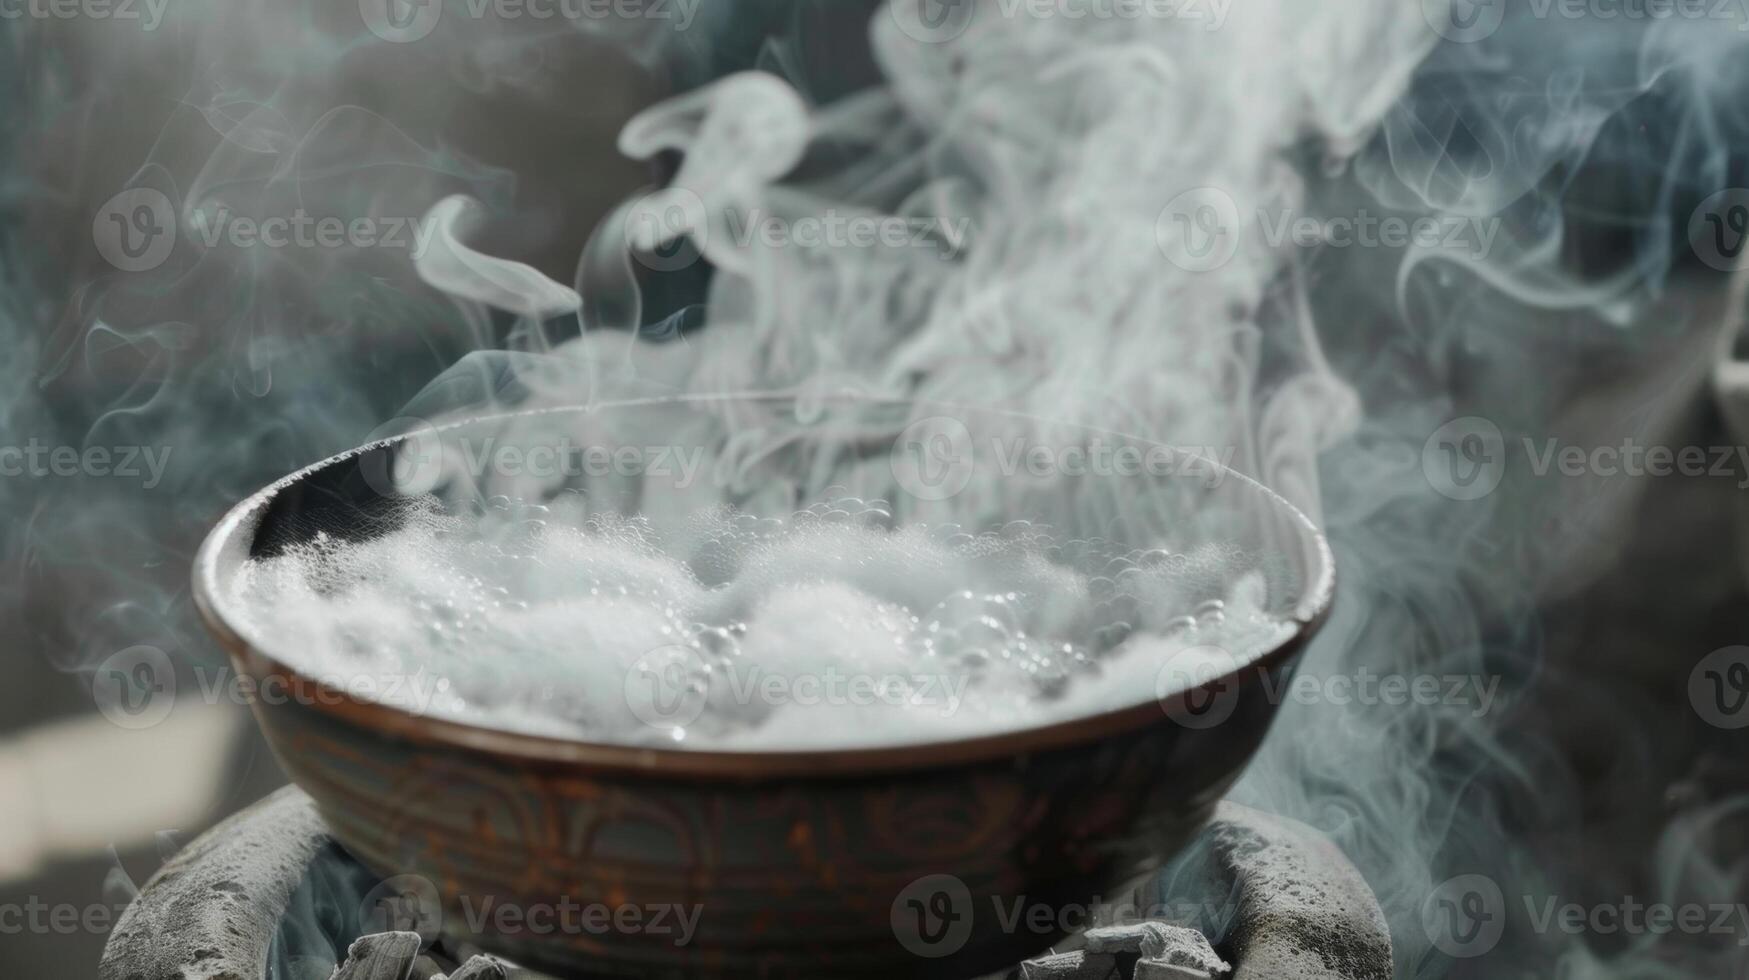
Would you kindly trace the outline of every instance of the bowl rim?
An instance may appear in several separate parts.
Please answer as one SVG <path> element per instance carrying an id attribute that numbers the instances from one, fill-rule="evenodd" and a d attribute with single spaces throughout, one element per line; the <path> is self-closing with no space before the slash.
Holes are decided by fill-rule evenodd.
<path id="1" fill-rule="evenodd" d="M 294 471 L 239 501 L 219 520 L 200 546 L 193 563 L 192 596 L 200 617 L 239 670 L 260 682 L 271 678 L 294 689 L 316 693 L 300 703 L 338 721 L 416 743 L 496 756 L 517 765 L 741 782 L 818 777 L 864 776 L 987 763 L 1006 763 L 1033 753 L 1069 748 L 1169 722 L 1188 710 L 1189 699 L 1218 685 L 1249 686 L 1298 655 L 1329 618 L 1335 591 L 1335 561 L 1326 536 L 1302 511 L 1266 485 L 1206 455 L 1198 458 L 1258 494 L 1311 543 L 1317 574 L 1305 584 L 1292 616 L 1294 632 L 1229 672 L 1163 699 L 1156 697 L 1131 706 L 1037 726 L 947 740 L 855 747 L 757 751 L 645 746 L 589 741 L 484 727 L 354 696 L 320 679 L 308 677 L 244 637 L 221 609 L 220 560 L 252 535 L 266 509 L 280 494 L 316 473 L 415 436 L 406 432 L 373 440 Z M 418 430 L 427 435 L 478 425 L 548 415 L 586 413 L 646 405 L 670 405 L 752 399 L 797 402 L 796 392 L 763 391 L 701 395 L 668 395 L 475 415 Z M 997 408 L 923 400 L 888 399 L 856 394 L 824 398 L 1029 418 L 1024 414 Z M 1055 423 L 1183 452 L 1189 449 L 1086 425 Z M 249 699 L 259 718 L 264 709 L 258 698 Z"/>

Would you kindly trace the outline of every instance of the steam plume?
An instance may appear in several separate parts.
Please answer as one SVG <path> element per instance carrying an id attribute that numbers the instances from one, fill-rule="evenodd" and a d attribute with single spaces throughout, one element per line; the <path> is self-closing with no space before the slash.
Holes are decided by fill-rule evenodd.
<path id="1" fill-rule="evenodd" d="M 426 42 L 388 43 L 350 19 L 302 18 L 280 3 L 177 4 L 170 28 L 142 39 L 4 24 L 0 78 L 24 106 L 0 124 L 28 168 L 0 186 L 8 233 L 0 244 L 0 425 L 9 441 L 174 447 L 161 492 L 84 479 L 72 491 L 3 481 L 9 614 L 68 668 L 140 642 L 198 650 L 181 592 L 189 551 L 221 506 L 280 473 L 356 443 L 441 371 L 406 414 L 666 392 L 842 391 L 1003 405 L 1040 419 L 1099 425 L 1182 444 L 1237 447 L 1237 463 L 1321 516 L 1341 554 L 1345 599 L 1305 671 L 1500 675 L 1514 705 L 1549 671 L 1529 610 L 1538 599 L 1583 583 L 1587 557 L 1538 532 L 1553 503 L 1510 483 L 1488 501 L 1459 507 L 1428 487 L 1419 456 L 1430 431 L 1478 403 L 1511 432 L 1535 430 L 1584 379 L 1564 370 L 1575 349 L 1627 355 L 1703 326 L 1644 326 L 1682 245 L 1669 216 L 1730 181 L 1730 143 L 1745 133 L 1740 23 L 1567 21 L 1518 8 L 1484 41 L 1441 41 L 1439 4 L 1250 2 L 1222 24 L 1033 17 L 1016 4 L 977 3 L 958 39 L 919 39 L 914 0 L 896 0 L 868 21 L 880 85 L 853 85 L 805 57 L 824 6 L 800 3 L 770 44 L 748 36 L 766 7 L 710 3 L 684 35 L 647 23 L 581 23 L 558 33 L 446 17 Z M 1289 706 L 1239 795 L 1327 831 L 1359 862 L 1390 910 L 1404 975 L 1440 975 L 1420 914 L 1434 883 L 1478 871 L 1531 890 L 1572 874 L 1527 843 L 1529 833 L 1577 826 L 1575 779 L 1549 742 L 1512 712 Z M 421 285 L 411 256 L 373 249 L 269 251 L 197 244 L 222 213 L 260 219 L 293 211 L 411 220 L 460 193 L 496 220 L 469 228 L 457 203 L 430 214 L 442 247 L 418 272 L 463 302 L 452 307 Z M 1400 214 L 1500 221 L 1500 239 L 1485 255 L 1419 247 L 1306 254 L 1268 241 L 1257 214 L 1351 214 L 1362 205 Z M 1499 954 L 1532 976 L 1719 977 L 1730 951 L 1678 952 L 1649 939 L 1607 952 L 1542 935 Z M 91 216 L 121 188 L 154 188 L 173 203 L 179 248 L 156 270 L 120 273 L 92 251 Z M 829 209 L 910 220 L 927 231 L 918 248 L 846 249 L 741 242 L 756 213 L 790 224 Z M 689 90 L 624 131 L 626 151 L 682 161 L 656 194 L 608 209 L 641 175 L 620 163 L 585 167 L 536 137 L 545 129 L 615 131 L 637 102 L 671 86 Z M 1733 897 L 1743 883 L 1712 851 L 1729 806 L 1673 822 L 1659 851 L 1662 894 Z M 721 464 L 731 472 L 795 433 L 731 407 Z M 1230 260 L 1206 269 L 1176 224 L 1218 204 L 1233 220 Z M 653 274 L 627 248 L 690 241 L 717 271 Z M 618 74 L 612 87 L 564 71 L 577 46 Z M 1616 208 L 1590 208 L 1582 174 L 1626 187 Z M 968 492 L 960 506 L 1001 512 L 1001 486 Z M 580 300 L 583 335 L 546 353 Z M 62 618 L 25 612 L 66 593 L 80 596 Z M 1619 777 L 1656 798 L 1659 774 L 1634 770 Z M 487 123 L 513 109 L 513 153 Z M 1621 245 L 1608 257 L 1584 251 L 1599 237 Z"/>

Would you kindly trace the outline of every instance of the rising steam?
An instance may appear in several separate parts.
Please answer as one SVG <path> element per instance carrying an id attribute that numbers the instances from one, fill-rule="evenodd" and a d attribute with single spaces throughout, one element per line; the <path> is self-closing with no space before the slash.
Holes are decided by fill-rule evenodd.
<path id="1" fill-rule="evenodd" d="M 69 668 L 142 641 L 195 650 L 180 590 L 193 542 L 222 505 L 275 475 L 356 443 L 385 418 L 653 394 L 788 390 L 821 397 L 843 391 L 1008 408 L 1025 418 L 1102 427 L 1178 444 L 1236 448 L 1235 463 L 1321 517 L 1338 550 L 1344 598 L 1304 671 L 1503 676 L 1505 705 L 1518 704 L 1545 672 L 1532 605 L 1586 575 L 1585 555 L 1536 536 L 1551 505 L 1524 486 L 1460 506 L 1434 492 L 1422 472 L 1422 446 L 1443 421 L 1481 403 L 1509 430 L 1533 430 L 1582 382 L 1563 371 L 1573 348 L 1633 352 L 1686 231 L 1668 220 L 1695 192 L 1728 186 L 1728 142 L 1748 132 L 1740 24 L 1558 20 L 1516 11 L 1494 35 L 1471 44 L 1440 39 L 1441 3 L 1249 0 L 1222 23 L 1028 16 L 1026 4 L 978 2 L 956 38 L 919 36 L 917 0 L 865 11 L 878 79 L 804 57 L 825 5 L 799 4 L 769 44 L 745 38 L 765 5 L 707 5 L 690 32 L 598 22 L 555 33 L 445 20 L 426 43 L 394 45 L 348 23 L 305 22 L 267 3 L 173 11 L 182 26 L 116 53 L 112 38 L 49 37 L 72 71 L 0 58 L 27 108 L 0 137 L 38 151 L 32 183 L 0 185 L 11 232 L 0 246 L 1 429 L 7 440 L 174 446 L 165 489 L 153 496 L 105 482 L 60 495 L 4 482 L 10 605 L 79 588 L 67 621 L 32 625 Z M 1442 879 L 1480 872 L 1528 893 L 1573 877 L 1527 841 L 1578 824 L 1572 774 L 1511 709 L 1289 706 L 1237 796 L 1326 831 L 1358 862 L 1388 910 L 1404 977 L 1447 972 L 1422 923 L 1424 902 Z M 91 253 L 89 214 L 128 187 L 163 192 L 187 237 L 225 213 L 259 218 L 296 211 L 432 222 L 420 255 L 374 248 L 266 251 L 183 242 L 163 267 L 120 274 Z M 1500 222 L 1486 254 L 1420 246 L 1324 253 L 1270 241 L 1258 216 L 1351 214 L 1358 208 Z M 1516 938 L 1496 956 L 1529 976 L 1724 977 L 1732 950 L 1674 950 L 1650 936 L 1605 952 L 1546 934 Z M 1710 856 L 1715 813 L 1673 822 L 1662 846 L 1658 897 L 1734 901 L 1745 882 Z M 766 218 L 785 226 L 829 211 L 902 220 L 919 234 L 900 248 L 812 247 L 745 234 Z M 621 162 L 579 166 L 574 139 L 541 140 L 545 131 L 615 132 L 637 100 L 667 87 L 685 91 L 629 121 L 618 146 L 673 178 L 616 205 L 638 176 Z M 719 465 L 731 474 L 801 435 L 741 403 L 725 407 Z M 1208 211 L 1230 219 L 1227 261 L 1210 263 L 1184 237 Z M 1582 171 L 1620 178 L 1628 204 L 1606 213 L 1582 206 Z M 614 95 L 591 74 L 563 72 L 570 43 L 636 81 Z M 158 133 L 111 133 L 152 97 L 181 104 Z M 957 516 L 972 522 L 1002 511 L 1002 486 L 962 494 Z M 73 269 L 36 268 L 23 242 L 71 245 Z M 1582 253 L 1581 233 L 1622 242 L 1608 262 Z M 1582 341 L 1547 335 L 1570 317 L 1594 321 Z M 71 299 L 40 290 L 47 280 L 86 283 Z M 1655 797 L 1659 773 L 1623 775 Z"/>
<path id="2" fill-rule="evenodd" d="M 620 209 L 593 241 L 583 276 L 657 243 L 639 230 L 674 215 L 662 232 L 689 236 L 715 269 L 702 332 L 664 356 L 607 333 L 580 339 L 560 400 L 658 391 L 833 390 L 1005 406 L 1030 417 L 1119 429 L 1185 445 L 1239 447 L 1239 465 L 1322 516 L 1338 545 L 1346 594 L 1336 620 L 1304 669 L 1313 677 L 1395 674 L 1478 679 L 1512 706 L 1542 670 L 1535 635 L 1499 625 L 1527 622 L 1541 584 L 1568 555 L 1555 546 L 1501 562 L 1492 534 L 1517 534 L 1517 515 L 1458 508 L 1432 491 L 1420 467 L 1426 437 L 1460 406 L 1449 375 L 1421 388 L 1376 362 L 1343 296 L 1368 298 L 1429 354 L 1530 330 L 1550 311 L 1583 310 L 1605 331 L 1630 325 L 1660 293 L 1672 255 L 1660 211 L 1614 215 L 1630 241 L 1629 260 L 1603 271 L 1576 268 L 1566 236 L 1567 189 L 1556 175 L 1586 163 L 1612 119 L 1675 65 L 1668 26 L 1581 36 L 1569 62 L 1520 73 L 1562 24 L 1515 19 L 1497 44 L 1443 47 L 1414 5 L 1246 4 L 1223 30 L 1002 16 L 996 4 L 980 4 L 961 37 L 923 44 L 896 26 L 918 21 L 904 2 L 874 22 L 873 45 L 888 85 L 815 109 L 805 124 L 794 96 L 764 76 L 733 76 L 634 120 L 622 147 L 679 149 L 686 161 L 669 187 Z M 1504 812 L 1566 783 L 1550 748 L 1513 731 L 1510 707 L 1482 714 L 1469 702 L 1445 707 L 1290 707 L 1236 796 L 1323 828 L 1361 864 L 1388 911 L 1405 975 L 1444 973 L 1424 916 L 1441 880 L 1481 872 L 1528 896 L 1555 890 L 1566 873 L 1513 843 Z M 1261 215 L 1342 210 L 1359 198 L 1394 213 L 1499 222 L 1487 252 L 1424 245 L 1367 257 L 1341 277 L 1263 239 Z M 936 228 L 967 215 L 975 232 L 963 256 L 920 250 L 770 248 L 725 238 L 760 211 L 795 221 L 828 205 L 864 209 Z M 1652 939 L 1610 956 L 1546 935 L 1514 938 L 1493 962 L 1523 963 L 1531 975 L 1705 976 L 1705 955 L 1686 965 Z M 1230 260 L 1205 267 L 1169 225 L 1209 205 L 1231 207 L 1240 235 Z M 722 447 L 751 459 L 798 436 L 773 417 L 729 421 L 747 437 Z M 954 517 L 974 523 L 1002 513 L 1000 486 L 960 497 Z M 799 133 L 851 162 L 791 173 Z M 1571 819 L 1559 790 L 1545 803 L 1550 821 Z M 1545 408 L 1527 404 L 1512 422 L 1531 427 Z"/>

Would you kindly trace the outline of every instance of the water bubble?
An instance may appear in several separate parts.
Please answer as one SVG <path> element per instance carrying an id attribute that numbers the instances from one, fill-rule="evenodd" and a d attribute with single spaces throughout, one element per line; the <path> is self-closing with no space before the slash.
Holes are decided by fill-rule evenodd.
<path id="1" fill-rule="evenodd" d="M 737 623 L 738 633 L 734 628 L 716 627 L 701 627 L 693 640 L 698 647 L 712 662 L 723 663 L 741 656 L 739 636 L 745 634 L 746 627 L 745 623 Z"/>
<path id="2" fill-rule="evenodd" d="M 1195 617 L 1186 615 L 1172 618 L 1161 627 L 1161 634 L 1169 638 L 1182 638 L 1194 633 L 1197 629 L 1199 624 Z"/>
<path id="3" fill-rule="evenodd" d="M 1179 577 L 1192 559 L 1164 548 L 1116 548 L 1105 538 L 1060 540 L 1047 525 L 1021 520 L 983 528 L 949 524 L 893 526 L 889 502 L 838 491 L 779 518 L 722 507 L 699 511 L 675 528 L 605 510 L 591 513 L 498 495 L 447 511 L 435 507 L 400 532 L 359 544 L 321 538 L 288 559 L 283 572 L 265 575 L 270 637 L 309 633 L 329 640 L 301 645 L 336 669 L 397 667 L 412 649 L 443 678 L 431 710 L 478 723 L 642 744 L 929 738 L 980 728 L 998 730 L 1133 701 L 1133 660 L 1238 631 L 1268 639 L 1277 625 L 1254 606 L 1268 591 L 1255 581 L 1221 599 Z M 784 704 L 745 706 L 721 697 L 735 671 L 756 668 L 785 675 L 833 668 L 869 676 L 892 711 L 936 706 L 917 676 L 947 676 L 955 711 L 932 713 L 962 728 L 938 730 L 913 719 L 890 723 L 849 711 L 801 713 Z M 844 598 L 825 605 L 797 603 L 778 621 L 759 619 L 761 604 L 779 590 L 825 586 Z M 629 679 L 616 674 L 628 651 L 677 650 Z M 648 714 L 649 725 L 625 726 L 626 711 Z"/>

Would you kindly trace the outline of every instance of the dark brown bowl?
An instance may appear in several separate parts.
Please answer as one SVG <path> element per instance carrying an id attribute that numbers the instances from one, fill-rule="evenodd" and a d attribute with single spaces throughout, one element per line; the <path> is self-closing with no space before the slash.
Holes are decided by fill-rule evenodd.
<path id="1" fill-rule="evenodd" d="M 1015 474 L 990 484 L 981 441 L 1027 429 L 1058 446 L 1097 436 L 1144 448 L 1145 441 L 954 406 L 918 407 L 853 398 L 810 401 L 760 395 L 743 399 L 655 400 L 477 419 L 375 443 L 293 474 L 242 502 L 215 529 L 196 560 L 193 594 L 213 633 L 262 692 L 253 709 L 286 772 L 313 796 L 337 839 L 378 874 L 422 876 L 442 896 L 444 929 L 526 964 L 567 976 L 972 976 L 1011 965 L 1056 941 L 1073 916 L 1012 917 L 1013 908 L 1071 910 L 1168 858 L 1200 827 L 1261 742 L 1276 707 L 1270 698 L 1328 612 L 1334 584 L 1327 543 L 1306 517 L 1252 479 L 1178 454 L 1173 473 L 1087 475 L 1045 483 Z M 558 430 L 608 442 L 633 415 L 702 440 L 717 438 L 725 416 L 806 433 L 789 454 L 769 454 L 725 476 L 710 491 L 756 503 L 782 474 L 809 471 L 818 457 L 795 448 L 821 436 L 840 446 L 895 445 L 892 464 L 857 467 L 864 498 L 921 491 L 904 509 L 923 515 L 969 471 L 968 493 L 986 493 L 1007 517 L 1042 518 L 1075 535 L 1121 533 L 1150 547 L 1233 541 L 1268 582 L 1270 608 L 1299 623 L 1295 634 L 1235 672 L 1180 690 L 1137 692 L 1133 707 L 1045 727 L 915 746 L 820 751 L 734 752 L 595 744 L 490 730 L 366 701 L 301 674 L 244 637 L 223 588 L 240 564 L 321 532 L 354 539 L 380 533 L 396 511 L 394 485 L 383 474 L 432 457 L 433 440 L 546 438 Z M 570 482 L 629 511 L 661 494 L 622 480 Z M 662 908 L 698 916 L 687 941 L 649 922 Z M 493 489 L 446 473 L 439 488 L 451 497 Z M 905 454 L 931 439 L 937 456 L 926 474 Z M 1103 515 L 1096 530 L 1066 524 L 1087 513 Z"/>

